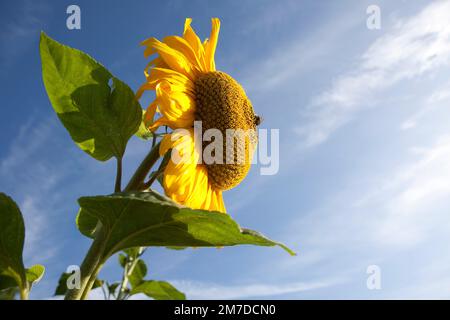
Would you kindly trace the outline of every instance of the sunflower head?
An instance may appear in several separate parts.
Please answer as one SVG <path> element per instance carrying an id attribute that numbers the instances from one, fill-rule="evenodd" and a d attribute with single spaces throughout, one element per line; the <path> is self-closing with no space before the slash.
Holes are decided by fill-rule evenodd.
<path id="1" fill-rule="evenodd" d="M 137 92 L 138 97 L 146 90 L 155 90 L 157 96 L 147 109 L 145 119 L 152 131 L 163 125 L 173 129 L 184 128 L 191 132 L 195 121 L 201 121 L 202 134 L 211 129 L 217 129 L 224 137 L 221 148 L 213 151 L 224 161 L 209 163 L 198 163 L 202 153 L 207 149 L 208 142 L 201 143 L 200 149 L 194 147 L 194 138 L 187 138 L 173 133 L 165 136 L 161 145 L 160 153 L 183 146 L 183 155 L 190 155 L 191 162 L 181 164 L 170 161 L 165 170 L 163 184 L 166 194 L 179 203 L 192 207 L 225 212 L 222 196 L 222 191 L 235 187 L 244 179 L 249 170 L 253 152 L 257 143 L 256 128 L 260 121 L 259 117 L 255 115 L 252 105 L 241 85 L 229 75 L 220 71 L 216 71 L 214 58 L 220 25 L 219 19 L 213 18 L 210 38 L 202 43 L 191 27 L 191 19 L 186 19 L 183 37 L 171 36 L 164 38 L 162 42 L 153 38 L 147 39 L 142 43 L 146 46 L 145 55 L 157 54 L 156 58 L 149 63 L 145 71 L 147 81 Z M 157 111 L 162 115 L 154 121 L 154 116 Z"/>

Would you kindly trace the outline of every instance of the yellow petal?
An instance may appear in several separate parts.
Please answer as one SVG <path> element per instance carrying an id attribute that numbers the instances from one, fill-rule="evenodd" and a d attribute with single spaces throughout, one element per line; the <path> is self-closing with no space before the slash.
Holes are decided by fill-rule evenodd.
<path id="1" fill-rule="evenodd" d="M 215 62 L 214 60 L 215 52 L 218 40 L 218 37 L 220 29 L 220 20 L 217 18 L 213 18 L 212 21 L 212 28 L 209 40 L 205 42 L 204 46 L 205 48 L 205 58 L 206 64 L 209 69 L 209 71 L 215 71 Z"/>
<path id="2" fill-rule="evenodd" d="M 196 70 L 197 71 L 202 71 L 202 68 L 200 62 L 196 53 L 189 43 L 183 38 L 178 36 L 168 36 L 163 39 L 163 42 L 173 49 L 179 52 L 186 57 L 186 58 Z"/>
<path id="3" fill-rule="evenodd" d="M 163 156 L 168 150 L 172 148 L 172 145 L 173 143 L 171 134 L 165 134 L 162 139 L 161 142 L 160 146 L 159 151 L 160 156 Z"/>
<path id="4" fill-rule="evenodd" d="M 187 18 L 185 22 L 183 37 L 190 45 L 196 54 L 197 57 L 200 62 L 201 69 L 205 72 L 208 71 L 207 64 L 206 66 L 205 59 L 205 53 L 203 45 L 196 33 L 191 26 L 192 19 L 191 18 Z"/>
<path id="5" fill-rule="evenodd" d="M 189 115 L 185 115 L 185 117 L 184 118 L 180 118 L 176 120 L 170 120 L 164 117 L 161 117 L 156 120 L 150 128 L 150 130 L 154 131 L 158 128 L 162 126 L 167 126 L 171 128 L 171 129 L 184 128 L 191 126 L 195 119 L 195 117 L 193 113 Z"/>
<path id="6" fill-rule="evenodd" d="M 190 61 L 187 57 L 180 52 L 172 48 L 165 43 L 161 42 L 155 38 L 151 38 L 145 41 L 148 47 L 144 53 L 149 54 L 158 53 L 164 61 L 170 68 L 183 74 L 189 77 L 190 79 L 194 79 L 194 71 Z"/>
<path id="7" fill-rule="evenodd" d="M 197 166 L 195 173 L 194 186 L 195 184 L 195 191 L 190 194 L 186 200 L 185 205 L 186 205 L 194 209 L 205 209 L 204 204 L 206 199 L 208 188 L 208 182 L 206 169 L 202 166 Z"/>
<path id="8" fill-rule="evenodd" d="M 181 91 L 192 90 L 193 84 L 191 80 L 181 73 L 170 69 L 164 68 L 159 68 L 155 67 L 150 70 L 147 77 L 147 82 L 155 85 L 160 82 L 164 80 L 174 85 L 180 86 Z"/>
<path id="9" fill-rule="evenodd" d="M 172 92 L 172 88 L 168 82 L 162 81 L 156 87 L 156 97 L 155 101 L 158 105 L 158 109 L 162 116 L 153 123 L 150 129 L 155 131 L 159 126 L 166 125 L 173 129 L 180 128 L 188 128 L 192 127 L 195 117 L 195 103 L 190 94 L 178 91 Z"/>
<path id="10" fill-rule="evenodd" d="M 157 105 L 155 102 L 152 102 L 147 108 L 144 115 L 143 120 L 146 127 L 150 127 L 153 122 L 156 111 Z"/>

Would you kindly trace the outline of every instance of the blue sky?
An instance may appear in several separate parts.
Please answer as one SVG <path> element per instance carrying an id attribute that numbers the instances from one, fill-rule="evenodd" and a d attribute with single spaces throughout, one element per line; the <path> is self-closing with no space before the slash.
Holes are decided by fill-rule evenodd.
<path id="1" fill-rule="evenodd" d="M 188 298 L 338 299 L 353 298 L 450 298 L 450 252 L 447 245 L 450 239 L 450 130 L 449 126 L 450 76 L 450 1 L 262 1 L 132 1 L 125 5 L 120 1 L 3 1 L 0 5 L 0 85 L 2 89 L 0 151 L 0 190 L 13 196 L 22 208 L 27 226 L 25 264 L 42 263 L 48 268 L 45 277 L 32 293 L 32 298 L 51 297 L 60 273 L 69 265 L 81 263 L 90 241 L 79 234 L 74 223 L 77 208 L 76 199 L 83 195 L 112 193 L 115 162 L 98 163 L 76 147 L 52 110 L 42 83 L 38 48 L 39 32 L 43 30 L 59 41 L 88 52 L 134 89 L 144 81 L 143 70 L 146 63 L 139 42 L 148 37 L 181 34 L 185 17 L 192 17 L 194 27 L 203 38 L 209 34 L 211 17 L 220 17 L 222 25 L 216 60 L 217 68 L 230 74 L 243 84 L 257 112 L 264 117 L 263 128 L 280 128 L 280 171 L 274 176 L 261 176 L 257 164 L 242 184 L 224 195 L 228 211 L 239 223 L 285 243 L 299 253 L 293 258 L 278 248 L 240 247 L 175 251 L 160 248 L 150 249 L 145 256 L 151 278 L 168 280 L 187 293 Z M 133 137 L 128 146 L 125 162 L 125 179 L 129 176 L 147 151 L 147 144 Z M 81 7 L 82 30 L 66 29 L 66 7 L 76 3 Z M 381 30 L 368 30 L 366 8 L 372 3 L 381 7 Z M 381 268 L 381 290 L 368 290 L 366 270 L 372 264 Z M 120 277 L 116 259 L 112 258 L 100 274 L 103 279 L 116 280 Z M 152 97 L 148 96 L 142 101 L 145 106 Z"/>

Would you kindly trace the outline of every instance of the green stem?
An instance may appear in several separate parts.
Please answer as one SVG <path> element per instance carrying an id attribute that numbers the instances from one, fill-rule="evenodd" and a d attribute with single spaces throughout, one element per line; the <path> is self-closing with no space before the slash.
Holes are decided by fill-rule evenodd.
<path id="1" fill-rule="evenodd" d="M 79 300 L 83 297 L 85 298 L 90 289 L 91 288 L 87 289 L 88 285 L 90 282 L 92 275 L 99 271 L 98 266 L 100 266 L 106 243 L 106 235 L 102 227 L 99 227 L 94 240 L 87 254 L 84 259 L 80 268 L 81 275 L 80 276 L 80 288 L 69 289 L 65 297 L 65 300 Z"/>
<path id="2" fill-rule="evenodd" d="M 114 192 L 116 192 L 116 193 L 121 191 L 122 170 L 122 157 L 118 158 L 117 159 L 117 169 L 116 174 L 115 187 Z"/>
<path id="3" fill-rule="evenodd" d="M 20 291 L 20 299 L 23 300 L 28 300 L 29 290 L 26 288 L 21 288 Z"/>
<path id="4" fill-rule="evenodd" d="M 96 267 L 95 269 L 92 273 L 84 289 L 80 299 L 82 300 L 86 300 L 88 297 L 88 295 L 92 288 L 97 278 L 98 274 L 100 270 L 103 266 L 103 262 L 99 262 Z"/>
<path id="5" fill-rule="evenodd" d="M 124 268 L 122 279 L 117 300 L 121 300 L 125 299 L 126 295 L 126 290 L 128 285 L 129 279 L 129 277 L 133 272 L 141 255 L 142 255 L 145 250 L 145 247 L 140 247 L 136 256 L 132 257 L 133 261 L 127 261 Z M 127 260 L 131 257 L 127 256 Z"/>
<path id="6" fill-rule="evenodd" d="M 104 300 L 109 300 L 109 295 L 106 291 L 104 282 L 101 286 L 102 291 L 104 298 Z"/>
<path id="7" fill-rule="evenodd" d="M 124 191 L 140 190 L 145 178 L 154 164 L 156 163 L 160 156 L 159 153 L 159 148 L 161 141 L 154 146 L 144 159 L 130 180 Z"/>
<path id="8" fill-rule="evenodd" d="M 125 297 L 126 293 L 126 289 L 128 285 L 128 277 L 131 273 L 133 270 L 135 266 L 134 261 L 133 261 L 132 265 L 129 266 L 128 262 L 125 264 L 121 282 L 117 298 L 117 300 L 123 300 Z"/>
<path id="9" fill-rule="evenodd" d="M 157 170 L 150 175 L 149 180 L 143 184 L 143 189 L 149 189 L 157 178 L 163 173 L 170 159 L 171 155 L 171 149 L 168 151 L 167 151 L 162 160 Z"/>

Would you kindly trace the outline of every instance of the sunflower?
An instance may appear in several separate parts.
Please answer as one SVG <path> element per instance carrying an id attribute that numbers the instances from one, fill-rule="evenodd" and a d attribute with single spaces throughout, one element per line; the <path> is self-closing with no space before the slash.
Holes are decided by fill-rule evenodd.
<path id="1" fill-rule="evenodd" d="M 248 173 L 256 143 L 256 127 L 259 123 L 259 117 L 255 115 L 252 105 L 241 85 L 226 73 L 216 70 L 214 57 L 218 40 L 220 20 L 213 17 L 210 37 L 202 43 L 191 26 L 192 18 L 185 21 L 183 36 L 169 36 L 160 41 L 151 37 L 141 43 L 146 47 L 144 54 L 146 58 L 152 55 L 157 56 L 147 64 L 145 71 L 146 81 L 136 93 L 139 99 L 145 90 L 155 90 L 156 97 L 146 110 L 144 121 L 153 132 L 163 125 L 173 129 L 172 133 L 166 134 L 162 140 L 159 151 L 162 156 L 170 150 L 177 150 L 180 156 L 187 161 L 174 161 L 172 156 L 164 171 L 163 186 L 166 195 L 181 204 L 197 209 L 226 212 L 222 192 L 238 185 Z M 226 154 L 227 146 L 220 148 L 227 161 L 207 164 L 201 162 L 202 152 L 207 146 L 204 142 L 200 143 L 200 148 L 195 144 L 194 121 L 201 121 L 203 134 L 209 129 L 217 129 L 225 136 L 229 129 L 248 133 L 240 143 L 232 146 L 232 152 Z M 244 154 L 243 161 L 236 161 L 239 155 Z M 157 111 L 161 116 L 154 120 Z"/>

